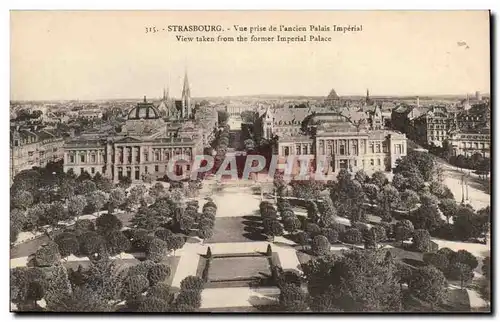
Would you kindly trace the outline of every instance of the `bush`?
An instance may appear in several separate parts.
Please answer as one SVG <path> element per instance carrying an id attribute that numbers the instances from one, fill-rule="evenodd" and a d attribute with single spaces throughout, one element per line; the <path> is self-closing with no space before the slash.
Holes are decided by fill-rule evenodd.
<path id="1" fill-rule="evenodd" d="M 326 237 L 330 244 L 334 244 L 338 242 L 339 237 L 339 233 L 335 229 L 329 228 L 324 228 L 321 230 L 321 234 Z"/>
<path id="2" fill-rule="evenodd" d="M 307 224 L 305 231 L 313 238 L 321 233 L 321 229 L 318 225 L 313 223 L 308 223 L 310 224 Z"/>
<path id="3" fill-rule="evenodd" d="M 296 240 L 298 244 L 304 247 L 305 246 L 309 244 L 310 236 L 307 232 L 301 231 L 303 232 L 299 232 L 296 236 Z"/>
<path id="4" fill-rule="evenodd" d="M 307 295 L 303 292 L 301 288 L 293 284 L 287 284 L 281 288 L 279 299 L 280 306 L 284 311 L 288 311 L 301 312 L 306 311 L 308 307 L 307 304 Z"/>
<path id="5" fill-rule="evenodd" d="M 180 284 L 181 290 L 194 290 L 201 291 L 204 287 L 204 281 L 200 278 L 196 276 L 187 276 L 186 278 L 182 280 Z"/>
<path id="6" fill-rule="evenodd" d="M 136 297 L 145 291 L 149 286 L 149 282 L 147 278 L 143 275 L 133 275 L 127 277 L 124 282 L 122 290 L 122 294 L 123 298 L 127 299 Z"/>
<path id="7" fill-rule="evenodd" d="M 82 219 L 75 222 L 75 230 L 82 231 L 94 231 L 95 229 L 94 223 L 91 220 L 87 219 Z"/>
<path id="8" fill-rule="evenodd" d="M 168 303 L 172 303 L 174 298 L 174 294 L 171 292 L 170 287 L 169 285 L 162 283 L 158 283 L 149 289 L 147 295 L 145 295 L 149 298 L 153 297 L 161 299 L 167 302 Z"/>
<path id="9" fill-rule="evenodd" d="M 36 266 L 42 267 L 56 265 L 61 259 L 58 246 L 55 242 L 50 242 L 44 245 L 43 245 L 36 251 L 35 256 L 35 260 Z"/>
<path id="10" fill-rule="evenodd" d="M 293 233 L 299 229 L 301 228 L 301 222 L 298 218 L 297 216 L 293 215 L 294 216 L 290 216 L 283 219 L 284 228 L 288 231 L 292 233 Z"/>
<path id="11" fill-rule="evenodd" d="M 147 277 L 149 281 L 150 285 L 155 285 L 160 282 L 164 281 L 170 276 L 171 272 L 171 271 L 170 267 L 164 264 L 157 264 L 152 267 L 149 270 Z"/>
<path id="12" fill-rule="evenodd" d="M 459 250 L 451 256 L 450 261 L 451 264 L 458 263 L 460 263 L 468 265 L 472 270 L 476 268 L 478 265 L 478 261 L 476 257 L 472 254 L 469 252 L 465 250 Z"/>
<path id="13" fill-rule="evenodd" d="M 163 228 L 159 228 L 161 229 L 156 230 L 154 235 L 158 238 L 164 241 L 167 241 L 173 234 L 171 230 Z"/>
<path id="14" fill-rule="evenodd" d="M 201 294 L 200 290 L 190 289 L 182 289 L 181 287 L 181 290 L 178 295 L 176 301 L 177 306 L 181 305 L 194 308 L 196 309 L 200 307 L 201 305 Z"/>
<path id="15" fill-rule="evenodd" d="M 313 238 L 312 245 L 312 251 L 315 255 L 320 256 L 324 255 L 328 253 L 330 249 L 330 244 L 328 240 L 325 236 L 319 235 L 318 235 Z"/>
<path id="16" fill-rule="evenodd" d="M 348 228 L 350 229 L 346 229 L 342 236 L 342 241 L 346 243 L 353 244 L 358 244 L 362 242 L 363 238 L 362 239 L 362 234 L 360 230 L 355 228 Z"/>
<path id="17" fill-rule="evenodd" d="M 428 231 L 424 229 L 418 229 L 414 231 L 413 238 L 413 248 L 418 251 L 421 252 L 427 252 L 431 249 L 430 248 L 431 237 Z"/>
<path id="18" fill-rule="evenodd" d="M 58 235 L 54 238 L 55 243 L 58 245 L 59 252 L 62 257 L 66 257 L 72 254 L 77 254 L 79 250 L 79 243 L 77 238 L 73 233 L 67 232 L 65 232 Z"/>
<path id="19" fill-rule="evenodd" d="M 423 256 L 423 260 L 426 264 L 431 265 L 432 265 L 437 268 L 442 272 L 447 275 L 448 267 L 450 262 L 446 255 L 442 253 L 424 253 Z"/>
<path id="20" fill-rule="evenodd" d="M 167 242 L 164 241 L 158 238 L 154 238 L 149 244 L 147 248 L 146 254 L 148 259 L 157 262 L 161 261 L 167 254 L 168 248 Z"/>

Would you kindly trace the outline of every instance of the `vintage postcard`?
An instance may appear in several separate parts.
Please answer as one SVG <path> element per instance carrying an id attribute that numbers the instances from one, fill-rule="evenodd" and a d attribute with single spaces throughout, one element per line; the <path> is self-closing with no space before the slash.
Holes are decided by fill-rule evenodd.
<path id="1" fill-rule="evenodd" d="M 10 11 L 10 307 L 12 312 L 256 312 L 334 313 L 417 312 L 491 312 L 490 234 L 491 168 L 490 14 L 486 11 Z"/>

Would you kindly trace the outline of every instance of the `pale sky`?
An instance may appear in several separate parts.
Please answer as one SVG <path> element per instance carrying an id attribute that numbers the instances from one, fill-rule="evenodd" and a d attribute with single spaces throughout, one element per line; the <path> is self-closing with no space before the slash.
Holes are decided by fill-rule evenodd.
<path id="1" fill-rule="evenodd" d="M 357 11 L 213 11 L 209 12 L 163 11 L 103 11 L 69 12 L 55 11 L 11 12 L 11 100 L 90 99 L 160 97 L 164 86 L 169 86 L 171 96 L 180 97 L 184 71 L 187 66 L 192 96 L 213 96 L 267 94 L 300 95 L 326 95 L 334 87 L 339 95 L 364 95 L 368 87 L 372 95 L 422 95 L 471 93 L 477 90 L 487 94 L 490 85 L 489 13 L 485 11 Z M 318 43 L 181 43 L 174 38 L 178 33 L 164 32 L 145 34 L 146 26 L 155 26 L 159 29 L 178 24 L 221 24 L 225 30 L 219 34 L 226 36 L 238 36 L 236 32 L 226 30 L 236 24 L 250 26 L 288 25 L 363 25 L 363 31 L 356 33 L 320 33 L 332 37 L 332 42 Z M 287 36 L 320 34 L 313 32 L 266 32 L 258 36 Z M 190 34 L 216 37 L 218 32 Z M 456 42 L 466 42 L 469 47 L 459 46 Z"/>

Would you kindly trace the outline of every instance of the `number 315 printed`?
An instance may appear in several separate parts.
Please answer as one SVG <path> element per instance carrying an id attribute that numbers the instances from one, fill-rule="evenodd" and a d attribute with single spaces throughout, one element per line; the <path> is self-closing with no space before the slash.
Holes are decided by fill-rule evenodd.
<path id="1" fill-rule="evenodd" d="M 152 26 L 154 27 L 145 27 L 145 32 L 148 33 L 155 33 L 159 31 L 155 28 L 157 27 Z"/>

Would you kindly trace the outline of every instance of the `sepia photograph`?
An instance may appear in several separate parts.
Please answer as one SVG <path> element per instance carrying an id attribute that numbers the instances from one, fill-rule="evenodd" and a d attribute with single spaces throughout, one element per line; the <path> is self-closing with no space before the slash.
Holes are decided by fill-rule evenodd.
<path id="1" fill-rule="evenodd" d="M 487 10 L 379 11 L 298 10 L 294 11 L 56 10 L 10 10 L 10 140 L 9 169 L 10 205 L 10 312 L 65 313 L 275 313 L 388 313 L 491 314 L 491 133 L 491 12 Z"/>

